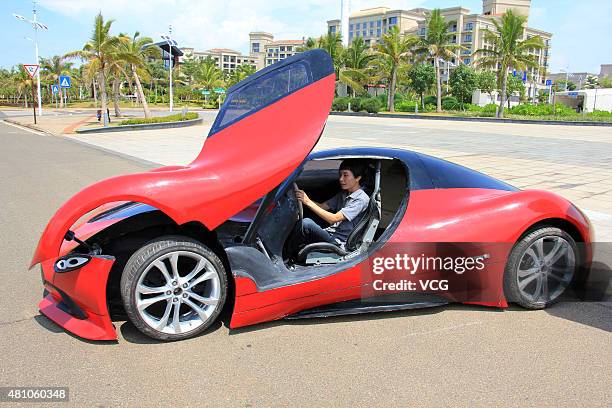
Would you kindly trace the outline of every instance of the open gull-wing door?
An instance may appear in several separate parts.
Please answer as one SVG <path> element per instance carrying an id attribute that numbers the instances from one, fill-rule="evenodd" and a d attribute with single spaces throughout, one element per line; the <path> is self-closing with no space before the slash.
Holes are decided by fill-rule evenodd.
<path id="1" fill-rule="evenodd" d="M 324 50 L 312 50 L 291 57 L 260 71 L 229 90 L 228 95 L 212 127 L 208 138 L 200 154 L 193 164 L 215 169 L 219 177 L 227 182 L 217 184 L 223 195 L 233 198 L 209 203 L 209 210 L 219 216 L 212 224 L 219 224 L 271 190 L 279 184 L 295 170 L 315 146 L 324 128 L 334 95 L 335 75 L 332 60 Z"/>

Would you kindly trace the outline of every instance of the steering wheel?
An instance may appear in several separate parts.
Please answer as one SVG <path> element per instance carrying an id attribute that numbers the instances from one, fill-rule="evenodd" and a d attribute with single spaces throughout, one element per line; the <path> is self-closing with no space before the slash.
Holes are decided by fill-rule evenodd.
<path id="1" fill-rule="evenodd" d="M 295 196 L 297 202 L 298 210 L 298 222 L 300 225 L 300 229 L 302 229 L 303 225 L 303 203 L 297 198 L 297 194 L 296 194 L 299 189 L 299 188 L 296 183 L 293 183 L 293 187 Z"/>

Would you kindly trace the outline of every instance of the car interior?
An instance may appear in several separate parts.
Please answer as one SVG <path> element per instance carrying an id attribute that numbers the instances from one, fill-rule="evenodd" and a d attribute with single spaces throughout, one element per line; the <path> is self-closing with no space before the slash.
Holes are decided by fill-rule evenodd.
<path id="1" fill-rule="evenodd" d="M 329 199 L 340 191 L 339 178 L 339 166 L 346 157 L 329 159 L 314 159 L 306 163 L 299 174 L 282 185 L 276 190 L 256 203 L 260 208 L 261 217 L 249 224 L 238 216 L 224 224 L 218 232 L 221 240 L 237 260 L 240 251 L 247 263 L 247 252 L 250 265 L 249 270 L 259 275 L 256 280 L 260 285 L 269 280 L 276 282 L 278 275 L 296 274 L 303 277 L 312 273 L 323 275 L 347 267 L 367 255 L 380 242 L 388 238 L 401 219 L 408 199 L 408 179 L 407 170 L 400 160 L 380 157 L 362 158 L 367 169 L 362 179 L 361 185 L 370 198 L 369 204 L 357 226 L 349 236 L 344 249 L 330 243 L 313 243 L 301 248 L 297 254 L 287 254 L 287 239 L 301 218 L 310 218 L 324 227 L 328 227 L 305 206 L 300 210 L 300 204 L 295 195 L 295 187 L 305 191 L 311 199 L 320 203 Z M 260 267 L 255 266 L 261 261 Z"/>

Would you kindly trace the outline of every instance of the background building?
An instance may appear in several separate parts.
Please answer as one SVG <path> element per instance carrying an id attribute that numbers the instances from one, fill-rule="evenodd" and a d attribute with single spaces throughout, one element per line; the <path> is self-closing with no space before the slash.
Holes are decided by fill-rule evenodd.
<path id="1" fill-rule="evenodd" d="M 205 51 L 197 51 L 193 48 L 185 47 L 180 49 L 183 53 L 180 63 L 186 60 L 202 60 L 211 57 L 216 62 L 218 67 L 224 71 L 229 73 L 233 71 L 242 64 L 246 64 L 257 67 L 257 60 L 253 56 L 247 55 L 243 55 L 239 52 L 234 50 L 221 48 L 216 48 Z"/>
<path id="2" fill-rule="evenodd" d="M 510 9 L 529 18 L 531 0 L 483 0 L 483 8 L 482 13 L 471 13 L 470 10 L 459 6 L 440 10 L 447 22 L 452 22 L 449 31 L 453 34 L 452 41 L 462 45 L 465 49 L 460 52 L 461 62 L 467 65 L 473 64 L 475 50 L 491 46 L 484 39 L 485 29 L 494 30 L 493 19 L 498 18 L 505 12 Z M 377 43 L 390 27 L 397 25 L 402 34 L 415 34 L 422 37 L 426 35 L 427 18 L 432 10 L 421 8 L 406 10 L 392 10 L 386 7 L 379 7 L 359 11 L 352 13 L 349 18 L 349 42 L 358 37 L 363 37 L 366 43 L 372 46 Z M 539 35 L 545 43 L 545 48 L 541 50 L 532 50 L 542 68 L 532 68 L 528 70 L 528 80 L 526 84 L 529 96 L 535 96 L 538 90 L 544 88 L 547 77 L 546 70 L 549 65 L 552 34 L 535 28 L 527 27 L 524 33 L 525 38 Z M 328 20 L 328 32 L 340 32 L 340 20 Z M 460 62 L 453 59 L 443 66 L 443 73 L 444 79 L 448 77 L 449 70 Z"/>
<path id="3" fill-rule="evenodd" d="M 193 48 L 187 47 L 180 48 L 184 55 L 183 55 L 179 62 L 192 59 L 197 59 L 201 60 L 210 57 L 214 59 L 220 69 L 228 73 L 233 71 L 242 64 L 247 64 L 253 66 L 258 70 L 295 54 L 298 48 L 304 44 L 304 40 L 279 40 L 275 41 L 272 34 L 265 32 L 251 32 L 249 35 L 249 55 L 244 55 L 236 50 L 221 48 L 216 48 L 205 51 L 198 51 Z"/>

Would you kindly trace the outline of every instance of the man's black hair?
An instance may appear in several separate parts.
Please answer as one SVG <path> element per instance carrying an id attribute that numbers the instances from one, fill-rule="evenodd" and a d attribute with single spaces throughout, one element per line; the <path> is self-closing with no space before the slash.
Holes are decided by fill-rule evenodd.
<path id="1" fill-rule="evenodd" d="M 340 163 L 339 171 L 344 170 L 350 170 L 355 178 L 359 177 L 363 177 L 365 173 L 366 167 L 362 160 L 358 159 L 345 159 Z"/>

